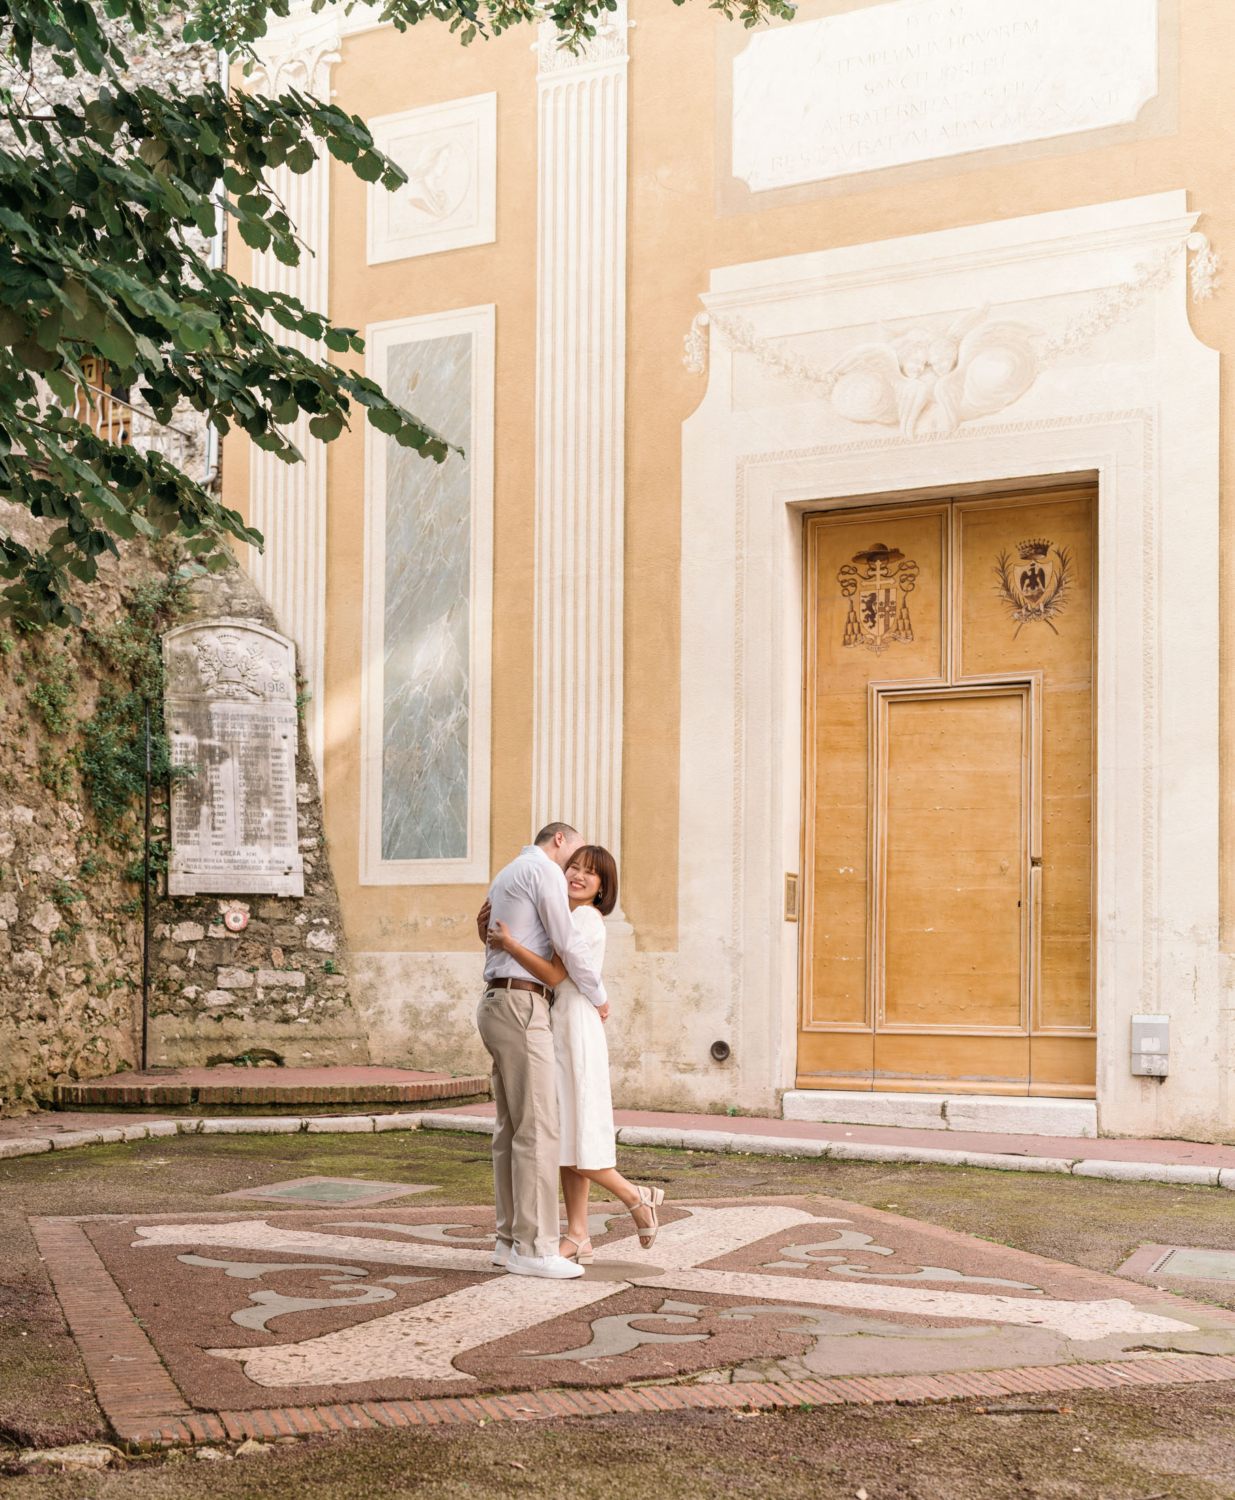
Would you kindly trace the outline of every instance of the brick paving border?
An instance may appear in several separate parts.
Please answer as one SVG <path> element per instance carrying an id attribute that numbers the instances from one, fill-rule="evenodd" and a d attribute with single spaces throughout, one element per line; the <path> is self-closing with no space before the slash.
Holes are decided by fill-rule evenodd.
<path id="1" fill-rule="evenodd" d="M 195 1412 L 184 1400 L 79 1222 L 44 1217 L 29 1222 L 103 1411 L 118 1439 L 140 1448 L 393 1428 L 689 1410 L 759 1410 L 844 1404 L 911 1404 L 1235 1380 L 1235 1357 L 1167 1354 L 1109 1363 L 891 1377 L 841 1377 L 785 1382 L 636 1386 L 611 1389 L 579 1389 L 282 1407 L 242 1411 Z"/>
<path id="2" fill-rule="evenodd" d="M 652 1414 L 693 1409 L 750 1411 L 846 1404 L 921 1404 L 1023 1395 L 1042 1395 L 1235 1380 L 1235 1358 L 1185 1355 L 1091 1365 L 897 1377 L 846 1377 L 815 1380 L 655 1386 L 509 1393 L 416 1400 L 371 1401 L 147 1418 L 143 1423 L 110 1417 L 117 1436 L 137 1448 L 163 1447 L 387 1428 L 478 1424 L 489 1421 L 528 1421 L 559 1417 L 587 1418 L 612 1414 Z"/>
<path id="3" fill-rule="evenodd" d="M 187 1416 L 193 1410 L 183 1398 L 91 1242 L 79 1225 L 64 1219 L 31 1219 L 34 1237 L 104 1413 L 118 1433 Z"/>

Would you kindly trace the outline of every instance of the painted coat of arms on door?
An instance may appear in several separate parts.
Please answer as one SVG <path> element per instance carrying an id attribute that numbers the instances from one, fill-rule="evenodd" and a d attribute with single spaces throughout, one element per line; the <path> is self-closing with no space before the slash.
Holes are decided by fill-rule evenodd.
<path id="1" fill-rule="evenodd" d="M 854 555 L 851 562 L 842 566 L 837 576 L 842 593 L 850 602 L 842 642 L 845 647 L 862 646 L 878 654 L 888 649 L 894 641 L 908 643 L 914 640 L 907 598 L 914 588 L 920 569 L 898 549 L 877 542 L 869 549 Z"/>
<path id="2" fill-rule="evenodd" d="M 1015 637 L 1027 623 L 1037 622 L 1045 623 L 1055 634 L 1059 633 L 1052 619 L 1064 609 L 1072 579 L 1072 557 L 1067 547 L 1054 547 L 1049 539 L 1033 538 L 1018 543 L 1016 559 L 1006 549 L 1000 552 L 994 569 L 998 590 L 1007 605 L 1011 619 L 1016 622 Z"/>

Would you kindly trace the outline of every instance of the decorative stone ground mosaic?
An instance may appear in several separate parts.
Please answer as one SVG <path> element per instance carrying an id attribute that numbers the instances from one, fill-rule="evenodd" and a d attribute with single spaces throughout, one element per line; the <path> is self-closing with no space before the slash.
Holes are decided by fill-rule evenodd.
<path id="1" fill-rule="evenodd" d="M 610 1204 L 593 1210 L 596 1262 L 579 1281 L 551 1282 L 511 1276 L 491 1268 L 492 1211 L 405 1205 L 180 1216 L 123 1216 L 35 1221 L 35 1232 L 90 1368 L 105 1360 L 101 1312 L 84 1322 L 73 1301 L 89 1288 L 95 1309 L 109 1302 L 147 1335 L 188 1408 L 215 1411 L 477 1395 L 485 1392 L 675 1381 L 779 1381 L 1019 1369 L 1180 1355 L 1235 1355 L 1235 1314 L 848 1202 L 815 1196 L 665 1205 L 664 1226 L 652 1252 L 641 1252 L 629 1218 Z M 140 1362 L 121 1338 L 111 1360 Z"/>

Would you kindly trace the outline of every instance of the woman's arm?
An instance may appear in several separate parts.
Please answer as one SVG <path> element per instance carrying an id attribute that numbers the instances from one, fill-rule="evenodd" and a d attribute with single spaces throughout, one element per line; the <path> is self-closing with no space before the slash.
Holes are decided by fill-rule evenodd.
<path id="1" fill-rule="evenodd" d="M 515 941 L 504 923 L 499 921 L 489 929 L 489 945 L 505 951 L 522 967 L 536 979 L 547 986 L 554 987 L 566 979 L 566 968 L 561 959 L 555 953 L 548 961 Z"/>

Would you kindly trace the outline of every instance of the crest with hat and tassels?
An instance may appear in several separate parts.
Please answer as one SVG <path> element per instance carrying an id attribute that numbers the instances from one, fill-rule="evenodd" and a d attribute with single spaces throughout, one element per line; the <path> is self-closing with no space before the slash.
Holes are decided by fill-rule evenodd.
<path id="1" fill-rule="evenodd" d="M 908 595 L 914 588 L 920 569 L 898 549 L 877 542 L 870 548 L 857 554 L 839 570 L 837 577 L 843 596 L 850 600 L 842 641 L 845 647 L 862 646 L 878 654 L 887 650 L 894 641 L 910 643 L 914 638 L 908 605 Z"/>

